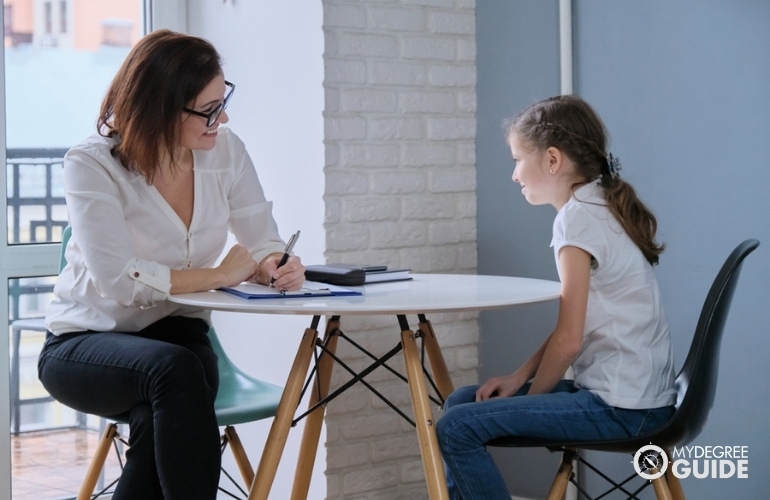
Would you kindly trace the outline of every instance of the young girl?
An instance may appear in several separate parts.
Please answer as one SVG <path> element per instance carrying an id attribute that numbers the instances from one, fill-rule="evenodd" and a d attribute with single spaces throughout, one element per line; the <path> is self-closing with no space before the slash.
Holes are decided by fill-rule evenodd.
<path id="1" fill-rule="evenodd" d="M 516 165 L 513 175 L 529 204 L 550 204 L 556 208 L 552 244 L 562 286 L 557 326 L 536 353 L 510 375 L 491 378 L 482 385 L 460 388 L 445 401 L 445 412 L 436 429 L 447 470 L 447 478 L 451 499 L 510 499 L 507 488 L 484 444 L 498 437 L 513 436 L 574 440 L 612 439 L 640 435 L 662 425 L 673 415 L 675 399 L 673 358 L 668 329 L 653 268 L 664 247 L 655 241 L 657 222 L 630 185 L 619 177 L 620 162 L 606 151 L 607 136 L 600 118 L 586 102 L 575 96 L 560 96 L 538 102 L 520 114 L 510 125 L 507 138 Z M 574 371 L 574 380 L 561 380 L 570 365 Z"/>

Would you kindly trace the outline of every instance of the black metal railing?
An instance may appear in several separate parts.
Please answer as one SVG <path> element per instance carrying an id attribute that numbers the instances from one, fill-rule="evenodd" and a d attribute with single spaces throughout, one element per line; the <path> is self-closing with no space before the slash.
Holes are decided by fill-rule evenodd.
<path id="1" fill-rule="evenodd" d="M 6 237 L 9 245 L 18 245 L 38 243 L 56 243 L 61 241 L 63 230 L 67 224 L 66 208 L 62 182 L 64 149 L 22 149 L 18 148 L 6 150 L 7 208 L 6 219 L 9 225 Z M 21 397 L 21 366 L 34 365 L 35 359 L 23 359 L 20 352 L 22 330 L 42 332 L 45 328 L 40 320 L 53 290 L 54 279 L 49 276 L 8 278 L 9 312 L 9 328 L 12 340 L 10 386 L 11 432 L 15 435 L 26 430 L 25 426 L 33 428 L 52 428 L 46 417 L 26 415 L 22 412 L 22 405 L 37 405 L 54 401 L 50 396 Z M 82 428 L 86 426 L 85 414 L 77 414 L 76 426 Z"/>
<path id="2" fill-rule="evenodd" d="M 44 242 L 56 242 L 55 236 L 61 236 L 61 231 L 67 224 L 67 220 L 55 220 L 54 207 L 65 208 L 65 200 L 63 194 L 56 197 L 55 192 L 62 186 L 54 186 L 54 170 L 63 168 L 63 157 L 67 150 L 62 148 L 52 148 L 48 149 L 8 148 L 6 155 L 8 182 L 7 205 L 9 228 L 9 244 Z M 34 215 L 24 216 L 25 208 L 43 208 L 42 216 L 37 209 Z M 42 238 L 38 238 L 40 229 L 44 230 Z M 42 168 L 44 175 L 39 175 Z"/>
<path id="3" fill-rule="evenodd" d="M 9 244 L 17 244 L 51 242 L 61 241 L 61 232 L 67 224 L 65 200 L 63 195 L 57 195 L 63 188 L 54 182 L 63 167 L 63 157 L 67 150 L 63 148 L 9 148 L 6 154 L 8 188 L 7 193 L 7 219 L 10 225 L 7 237 Z M 22 297 L 52 293 L 53 286 L 47 278 L 24 278 L 22 279 L 9 279 L 9 322 L 24 317 L 29 317 L 29 313 L 21 310 Z M 57 221 L 56 208 L 60 213 Z"/>

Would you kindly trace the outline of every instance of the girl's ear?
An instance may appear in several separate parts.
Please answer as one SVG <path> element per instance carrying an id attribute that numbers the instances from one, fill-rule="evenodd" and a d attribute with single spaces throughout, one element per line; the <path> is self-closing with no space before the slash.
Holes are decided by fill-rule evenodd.
<path id="1" fill-rule="evenodd" d="M 554 147 L 550 147 L 545 150 L 546 161 L 548 162 L 549 172 L 551 174 L 558 173 L 562 166 L 563 160 L 563 154 L 558 148 Z"/>

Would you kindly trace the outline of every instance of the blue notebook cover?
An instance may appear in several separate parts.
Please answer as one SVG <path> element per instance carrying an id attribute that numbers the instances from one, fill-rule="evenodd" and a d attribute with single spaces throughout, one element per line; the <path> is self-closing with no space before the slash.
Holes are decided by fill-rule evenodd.
<path id="1" fill-rule="evenodd" d="M 219 289 L 243 298 L 248 299 L 294 298 L 299 297 L 360 296 L 361 292 L 337 286 L 306 281 L 302 289 L 290 291 L 280 291 L 275 288 L 264 285 L 252 283 L 243 283 L 234 287 L 225 287 Z"/>

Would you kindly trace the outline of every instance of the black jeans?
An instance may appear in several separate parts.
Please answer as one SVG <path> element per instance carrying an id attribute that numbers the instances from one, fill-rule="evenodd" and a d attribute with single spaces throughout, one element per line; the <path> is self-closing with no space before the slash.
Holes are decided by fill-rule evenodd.
<path id="1" fill-rule="evenodd" d="M 39 378 L 51 395 L 60 402 L 78 411 L 107 417 L 123 416 L 128 418 L 130 430 L 126 464 L 113 499 L 212 500 L 216 498 L 220 467 L 219 431 L 214 410 L 214 404 L 219 381 L 216 356 L 208 338 L 208 326 L 203 320 L 180 317 L 167 317 L 139 332 L 132 333 L 100 332 L 80 332 L 56 336 L 49 334 L 38 362 Z"/>

